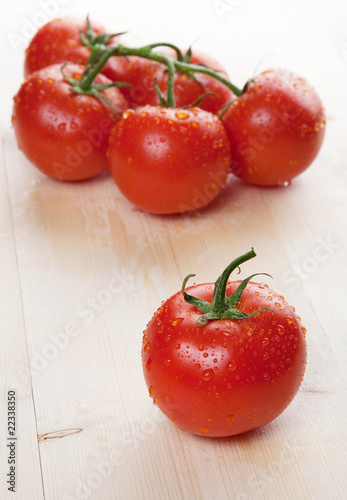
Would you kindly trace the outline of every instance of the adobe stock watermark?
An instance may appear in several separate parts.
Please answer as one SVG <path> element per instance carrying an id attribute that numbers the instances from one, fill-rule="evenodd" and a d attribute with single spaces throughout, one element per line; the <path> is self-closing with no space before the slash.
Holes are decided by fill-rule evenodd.
<path id="1" fill-rule="evenodd" d="M 259 124 L 256 135 L 250 135 L 238 144 L 237 151 L 241 156 L 243 156 L 246 162 L 252 162 L 256 157 L 258 153 L 263 151 L 276 137 L 276 135 L 282 132 L 288 125 L 290 121 L 286 116 L 282 115 L 279 111 L 275 109 L 266 125 L 263 123 Z M 236 160 L 232 160 L 232 170 L 237 176 L 240 172 L 240 165 Z M 296 119 L 296 115 L 291 119 L 292 120 Z"/>
<path id="2" fill-rule="evenodd" d="M 12 32 L 7 33 L 7 38 L 13 49 L 17 52 L 22 52 L 36 33 L 39 28 L 59 15 L 61 11 L 61 7 L 71 4 L 73 0 L 41 0 L 38 2 L 39 8 L 31 15 L 24 17 L 23 15 L 20 19 L 20 25 L 19 32 Z"/>
<path id="3" fill-rule="evenodd" d="M 134 453 L 139 447 L 141 443 L 145 443 L 157 430 L 157 425 L 167 419 L 159 410 L 152 412 L 151 417 L 145 417 L 138 421 L 122 422 L 121 427 L 120 438 L 117 442 L 117 448 L 112 451 L 108 459 L 100 461 L 87 476 L 83 478 L 79 477 L 76 480 L 74 491 L 70 493 L 63 494 L 62 500 L 85 500 L 97 498 L 97 492 L 106 480 L 112 477 L 115 473 L 115 469 L 121 466 L 125 463 L 125 454 Z"/>
<path id="4" fill-rule="evenodd" d="M 264 466 L 259 468 L 257 472 L 250 475 L 247 480 L 248 485 L 252 492 L 250 493 L 243 491 L 236 496 L 236 500 L 253 500 L 256 498 L 265 498 L 264 495 L 269 488 L 271 488 L 286 471 L 289 465 L 296 464 L 298 459 L 302 453 L 306 451 L 307 447 L 294 440 L 292 443 L 284 442 L 282 445 L 281 450 L 276 457 L 267 462 L 264 463 Z"/>
<path id="5" fill-rule="evenodd" d="M 332 237 L 329 233 L 325 238 L 318 238 L 317 243 L 311 254 L 304 258 L 300 264 L 295 264 L 282 275 L 283 282 L 289 285 L 293 291 L 297 290 L 301 285 L 303 280 L 306 280 L 312 273 L 316 272 L 320 264 L 324 262 L 332 256 L 335 251 L 339 249 L 339 245 L 333 241 Z"/>
<path id="6" fill-rule="evenodd" d="M 236 9 L 236 8 L 242 4 L 244 0 L 213 0 L 213 1 L 212 5 L 220 20 L 223 21 L 225 20 L 226 16 Z"/>
<path id="7" fill-rule="evenodd" d="M 21 375 L 23 380 L 29 384 L 32 376 L 35 376 L 41 372 L 68 347 L 72 340 L 82 334 L 82 329 L 80 325 L 80 318 L 84 323 L 89 324 L 94 321 L 99 314 L 114 301 L 117 296 L 125 291 L 133 293 L 136 291 L 133 276 L 129 275 L 126 269 L 113 269 L 110 273 L 110 278 L 106 288 L 102 288 L 92 297 L 88 297 L 85 302 L 78 305 L 75 311 L 75 318 L 73 318 L 64 325 L 63 329 L 55 333 L 49 334 L 50 341 L 45 344 L 41 350 L 36 350 L 31 354 L 30 361 L 30 367 L 23 365 L 19 366 L 18 370 Z"/>
<path id="8" fill-rule="evenodd" d="M 210 175 L 210 180 L 204 184 L 203 189 L 193 188 L 192 193 L 192 199 L 190 204 L 185 203 L 181 203 L 178 208 L 178 213 L 182 214 L 189 213 L 193 213 L 198 216 L 200 215 L 198 208 L 203 208 L 216 198 L 219 193 L 226 183 L 226 176 L 225 172 L 219 171 L 221 172 L 212 172 Z"/>
<path id="9" fill-rule="evenodd" d="M 71 146 L 65 146 L 65 153 L 64 162 L 56 161 L 52 162 L 52 166 L 55 176 L 59 180 L 63 180 L 66 174 L 71 174 L 76 168 L 80 166 L 82 162 L 96 150 L 103 148 L 116 121 L 109 117 L 105 117 L 101 119 L 96 127 L 90 130 L 83 129 L 81 132 L 84 138 L 79 140 L 76 144 L 74 148 Z"/>

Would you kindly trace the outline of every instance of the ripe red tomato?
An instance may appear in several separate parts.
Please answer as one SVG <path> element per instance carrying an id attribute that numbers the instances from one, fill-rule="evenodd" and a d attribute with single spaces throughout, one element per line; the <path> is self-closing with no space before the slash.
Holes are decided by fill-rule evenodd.
<path id="1" fill-rule="evenodd" d="M 233 156 L 232 169 L 235 175 L 249 183 L 266 186 L 285 185 L 305 170 L 313 161 L 319 152 L 325 133 L 325 119 L 321 101 L 314 89 L 309 84 L 306 80 L 285 69 L 268 70 L 253 79 L 245 93 L 234 102 L 222 117 L 231 145 Z"/>
<path id="2" fill-rule="evenodd" d="M 25 53 L 24 70 L 25 77 L 33 72 L 56 63 L 73 62 L 85 65 L 89 58 L 90 54 L 90 49 L 83 45 L 80 38 L 80 31 L 85 31 L 87 22 L 69 17 L 57 18 L 49 22 L 40 28 L 31 41 Z M 92 28 L 96 34 L 100 34 L 104 31 L 102 26 L 95 23 L 91 23 Z"/>
<path id="3" fill-rule="evenodd" d="M 200 208 L 212 201 L 222 188 L 230 171 L 230 148 L 223 125 L 216 116 L 198 108 L 183 109 L 147 106 L 126 111 L 114 127 L 110 136 L 108 152 L 109 167 L 114 180 L 121 191 L 131 202 L 141 209 L 150 212 L 160 214 L 180 213 Z"/>
<path id="4" fill-rule="evenodd" d="M 165 69 L 164 65 L 157 62 L 136 56 L 130 56 L 126 57 L 120 56 L 114 56 L 109 59 L 102 71 L 104 75 L 113 81 L 130 83 L 131 87 L 122 87 L 120 89 L 129 104 L 129 107 L 136 107 L 148 104 L 153 105 L 159 105 L 160 101 L 156 92 L 154 83 L 156 78 L 159 82 Z"/>
<path id="5" fill-rule="evenodd" d="M 226 301 L 234 300 L 234 319 L 226 318 L 228 312 L 224 309 L 207 322 L 201 308 L 187 302 L 181 291 L 163 302 L 148 324 L 143 334 L 142 349 L 142 361 L 145 380 L 151 397 L 160 410 L 180 428 L 195 434 L 211 437 L 232 436 L 265 425 L 281 414 L 294 398 L 302 381 L 306 364 L 306 352 L 305 331 L 295 311 L 280 295 L 269 289 L 267 285 L 244 280 L 241 287 L 245 287 L 240 296 L 240 281 L 227 282 L 229 271 L 220 282 L 224 280 L 224 294 L 221 298 Z M 211 305 L 218 282 L 191 286 L 184 291 Z"/>
<path id="6" fill-rule="evenodd" d="M 111 107 L 92 95 L 78 95 L 70 91 L 71 86 L 64 78 L 61 71 L 61 64 L 56 64 L 33 73 L 24 82 L 14 99 L 12 122 L 19 148 L 32 163 L 45 174 L 60 180 L 73 181 L 86 179 L 94 176 L 104 171 L 108 168 L 106 157 L 106 150 L 110 132 L 115 122 L 115 115 Z M 128 106 L 123 96 L 118 89 L 114 87 L 101 91 L 118 111 L 123 111 Z M 68 77 L 79 80 L 85 68 L 79 65 L 70 64 L 65 67 L 64 72 Z M 107 84 L 112 82 L 102 75 L 98 75 L 95 80 L 95 84 Z"/>
<path id="7" fill-rule="evenodd" d="M 159 105 L 160 101 L 155 89 L 155 79 L 162 93 L 166 96 L 168 80 L 168 74 L 166 65 L 161 63 L 136 56 L 130 56 L 126 58 L 121 56 L 110 57 L 102 71 L 110 80 L 129 83 L 133 86 L 120 88 L 128 102 L 130 107 L 134 107 L 146 105 Z M 177 71 L 174 78 L 174 88 L 175 104 L 178 108 L 192 105 L 203 95 L 209 93 L 214 95 L 205 96 L 198 106 L 202 109 L 216 114 L 223 105 L 235 97 L 232 91 L 219 81 L 208 75 L 197 73 L 194 79 L 181 72 Z M 225 72 L 218 62 L 210 57 L 200 53 L 192 53 L 191 63 L 209 65 L 212 69 L 216 69 L 226 78 Z M 169 55 L 174 55 L 169 51 Z"/>

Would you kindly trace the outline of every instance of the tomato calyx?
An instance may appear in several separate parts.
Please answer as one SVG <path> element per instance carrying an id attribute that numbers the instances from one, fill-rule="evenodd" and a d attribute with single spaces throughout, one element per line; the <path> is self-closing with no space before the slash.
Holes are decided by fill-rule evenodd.
<path id="1" fill-rule="evenodd" d="M 183 55 L 180 49 L 173 44 L 165 42 L 154 43 L 138 48 L 132 48 L 116 42 L 111 45 L 107 45 L 113 37 L 125 34 L 121 33 L 109 35 L 105 33 L 98 35 L 94 32 L 87 16 L 86 28 L 85 32 L 80 32 L 80 37 L 83 44 L 92 50 L 91 55 L 86 67 L 92 67 L 94 78 L 101 70 L 111 56 L 136 56 L 165 64 L 168 71 L 167 96 L 165 98 L 155 82 L 155 86 L 161 105 L 173 108 L 175 107 L 174 87 L 174 76 L 176 71 L 183 73 L 192 79 L 196 79 L 196 73 L 208 75 L 218 80 L 231 90 L 237 96 L 242 96 L 242 91 L 216 70 L 203 64 L 194 64 L 190 63 L 192 52 L 190 47 L 187 52 Z M 161 47 L 167 47 L 172 49 L 176 52 L 176 57 L 154 50 Z M 83 85 L 90 83 L 91 76 L 89 74 L 84 80 Z M 200 97 L 201 101 L 206 95 Z M 98 68 L 95 73 L 94 68 Z"/>
<path id="2" fill-rule="evenodd" d="M 232 295 L 226 296 L 226 289 L 230 274 L 243 263 L 256 256 L 253 247 L 250 251 L 235 259 L 230 263 L 218 278 L 215 283 L 212 301 L 211 303 L 189 294 L 185 290 L 186 284 L 191 277 L 196 276 L 190 273 L 184 280 L 182 286 L 182 293 L 185 301 L 194 306 L 204 314 L 198 318 L 196 323 L 201 326 L 205 325 L 209 321 L 223 319 L 242 320 L 254 316 L 264 310 L 268 310 L 274 313 L 272 309 L 264 307 L 250 314 L 244 312 L 236 308 L 242 294 L 248 283 L 253 277 L 261 274 L 272 277 L 266 273 L 256 273 L 244 279 L 239 285 Z"/>
<path id="3" fill-rule="evenodd" d="M 110 43 L 113 38 L 120 36 L 127 32 L 123 32 L 111 34 L 104 32 L 98 34 L 94 31 L 92 27 L 88 16 L 87 15 L 86 24 L 86 28 L 84 32 L 82 29 L 79 33 L 80 39 L 83 45 L 92 50 L 95 45 L 106 45 Z"/>
<path id="4" fill-rule="evenodd" d="M 106 48 L 103 44 L 98 44 L 93 46 L 92 52 L 85 69 L 80 79 L 78 80 L 68 76 L 64 71 L 65 66 L 69 63 L 65 63 L 61 68 L 61 72 L 64 78 L 71 86 L 70 91 L 79 94 L 91 95 L 105 102 L 117 116 L 119 111 L 115 108 L 111 102 L 102 92 L 102 91 L 112 87 L 117 87 L 132 86 L 125 82 L 114 82 L 107 84 L 94 84 L 93 82 L 103 66 L 113 52 L 113 48 L 111 47 Z"/>

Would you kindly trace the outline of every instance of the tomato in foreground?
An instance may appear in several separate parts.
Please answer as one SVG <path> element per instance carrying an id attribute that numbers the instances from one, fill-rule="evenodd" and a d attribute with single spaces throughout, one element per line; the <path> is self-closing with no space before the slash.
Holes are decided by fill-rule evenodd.
<path id="1" fill-rule="evenodd" d="M 305 330 L 294 310 L 283 297 L 269 289 L 267 285 L 251 282 L 254 275 L 242 281 L 227 282 L 230 273 L 242 263 L 255 256 L 254 249 L 229 264 L 216 283 L 199 284 L 185 289 L 186 282 L 193 274 L 184 279 L 182 290 L 163 302 L 148 324 L 143 334 L 142 349 L 143 372 L 150 396 L 163 413 L 181 429 L 201 436 L 218 437 L 235 435 L 267 424 L 280 415 L 295 397 L 303 378 L 306 364 L 306 351 Z"/>
<path id="2" fill-rule="evenodd" d="M 307 169 L 316 157 L 322 144 L 325 132 L 325 118 L 321 100 L 311 85 L 304 79 L 285 69 L 278 69 L 263 72 L 251 81 L 247 89 L 229 108 L 222 117 L 230 142 L 233 156 L 232 169 L 234 174 L 249 183 L 264 186 L 286 185 L 294 178 Z"/>
<path id="3" fill-rule="evenodd" d="M 116 117 L 112 108 L 101 100 L 91 95 L 79 95 L 70 91 L 71 86 L 65 79 L 61 70 L 61 64 L 56 64 L 33 73 L 27 78 L 14 98 L 12 121 L 19 148 L 32 163 L 45 174 L 59 180 L 72 181 L 88 179 L 108 169 L 106 150 L 111 129 L 114 125 Z M 127 104 L 123 96 L 117 88 L 108 88 L 102 92 L 117 110 L 121 111 L 127 108 Z M 64 74 L 78 81 L 85 68 L 79 65 L 69 64 L 64 69 Z M 102 75 L 98 75 L 95 80 L 95 84 L 105 84 L 112 83 Z"/>
<path id="4" fill-rule="evenodd" d="M 222 122 L 214 115 L 198 108 L 184 109 L 148 106 L 125 111 L 111 132 L 107 154 L 111 173 L 115 182 L 126 198 L 139 208 L 145 211 L 158 214 L 167 214 L 180 213 L 198 209 L 212 201 L 223 187 L 230 171 L 230 147 Z"/>

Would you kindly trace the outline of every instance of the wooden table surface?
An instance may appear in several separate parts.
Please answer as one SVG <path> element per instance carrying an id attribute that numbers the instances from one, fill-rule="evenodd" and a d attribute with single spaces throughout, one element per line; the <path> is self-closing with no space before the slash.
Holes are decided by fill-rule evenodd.
<path id="1" fill-rule="evenodd" d="M 0 499 L 17 498 L 21 500 L 128 499 L 246 500 L 251 499 L 346 499 L 346 356 L 347 318 L 346 295 L 346 166 L 347 10 L 343 1 L 279 1 L 225 0 L 159 2 L 108 2 L 72 1 L 19 1 L 1 8 L 2 55 L 1 102 L 0 211 L 0 391 Z M 232 179 L 217 200 L 205 210 L 185 215 L 162 217 L 139 212 L 125 200 L 107 174 L 85 183 L 63 184 L 43 176 L 18 151 L 10 124 L 11 102 L 22 80 L 23 53 L 31 31 L 46 19 L 68 14 L 84 18 L 88 13 L 114 31 L 128 30 L 136 44 L 165 40 L 185 46 L 202 35 L 195 46 L 218 57 L 240 87 L 253 72 L 276 66 L 288 67 L 308 78 L 323 99 L 327 116 L 326 138 L 319 156 L 312 166 L 287 188 L 261 189 Z M 161 301 L 180 289 L 183 276 L 195 271 L 198 281 L 213 281 L 228 262 L 253 246 L 259 257 L 243 266 L 243 277 L 262 269 L 274 276 L 269 285 L 293 304 L 307 329 L 308 364 L 304 382 L 294 401 L 280 417 L 265 427 L 232 438 L 216 439 L 200 438 L 178 430 L 151 402 L 143 378 L 140 354 L 142 330 Z M 16 494 L 8 492 L 7 392 L 16 390 Z"/>

